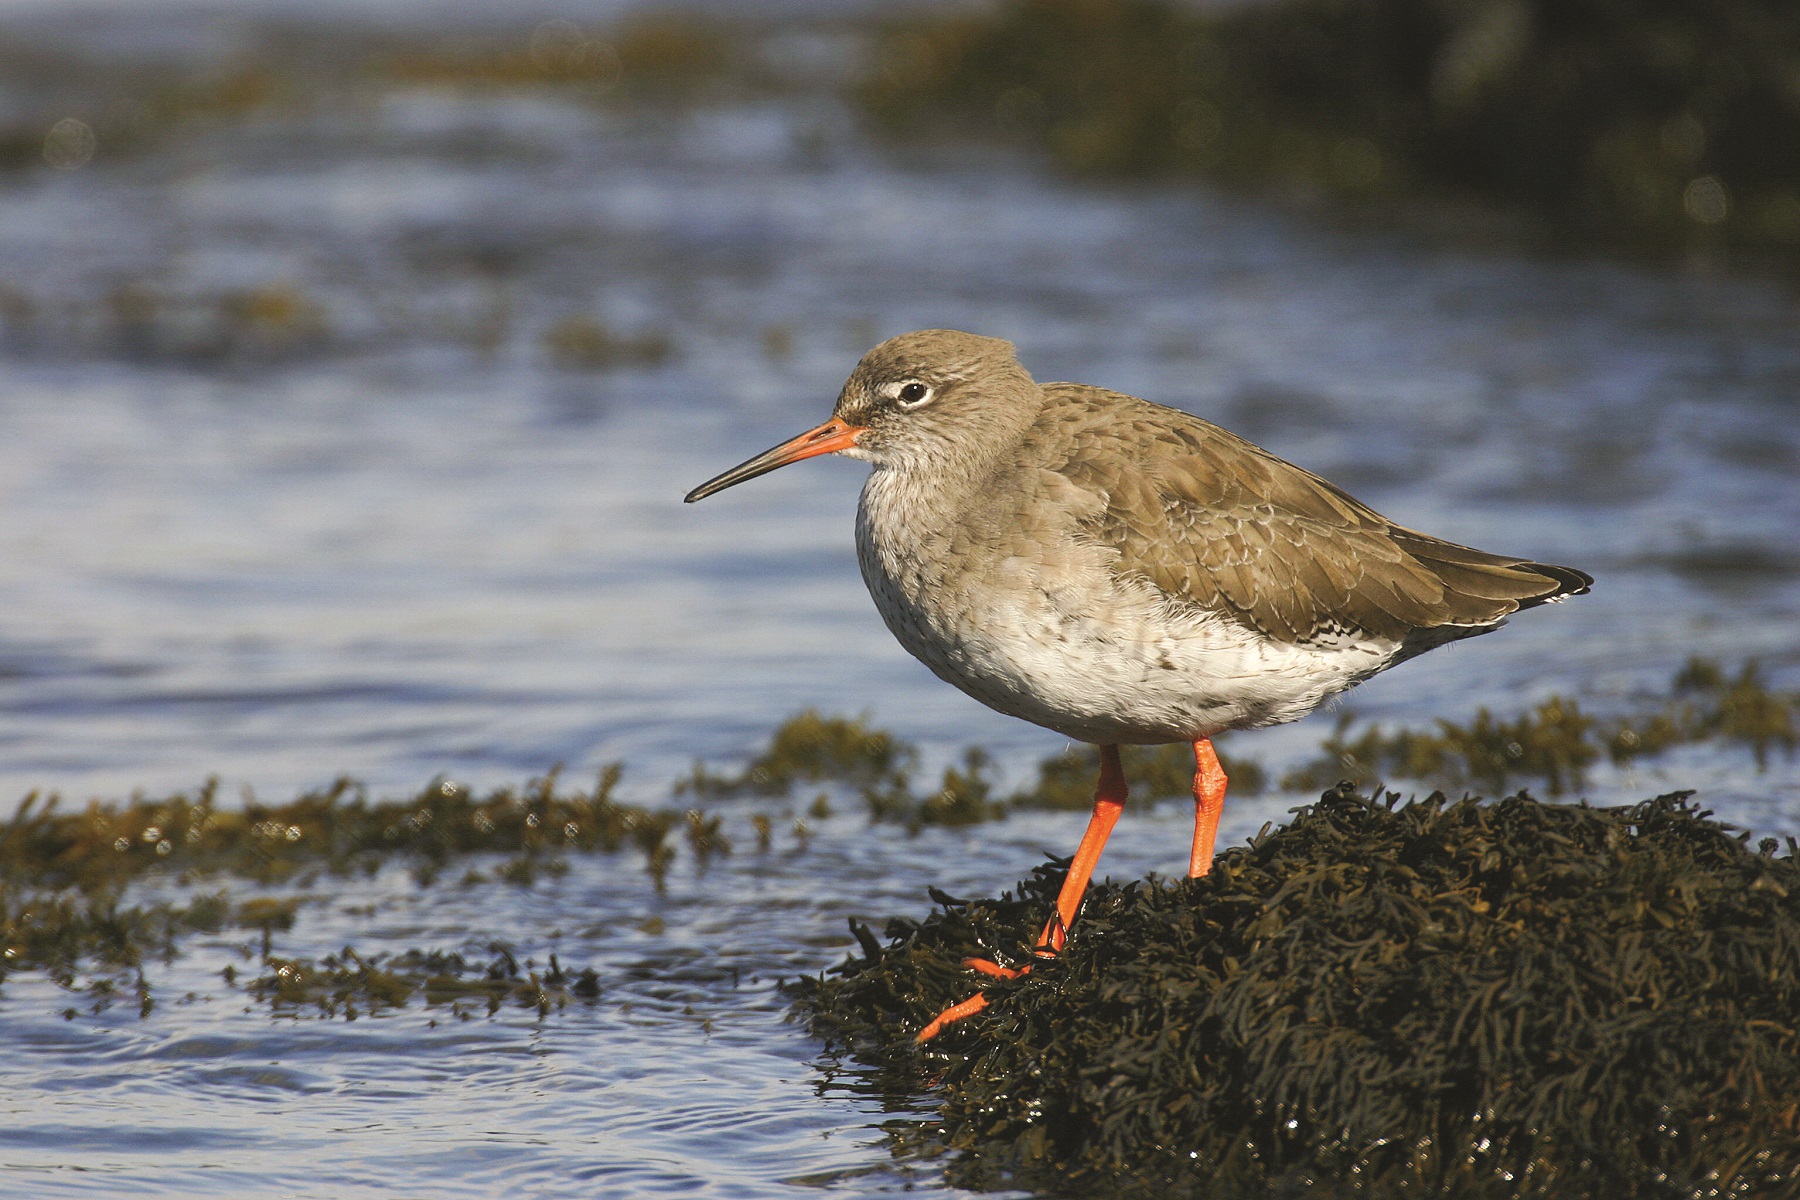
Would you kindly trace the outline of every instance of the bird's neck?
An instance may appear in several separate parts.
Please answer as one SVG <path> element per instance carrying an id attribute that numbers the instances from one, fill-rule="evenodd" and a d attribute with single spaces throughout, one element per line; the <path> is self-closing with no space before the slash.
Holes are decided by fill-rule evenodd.
<path id="1" fill-rule="evenodd" d="M 907 568 L 907 560 L 930 556 L 932 547 L 944 548 L 951 539 L 966 538 L 972 525 L 980 525 L 982 513 L 1017 482 L 1008 477 L 1018 469 L 1021 448 L 1042 404 L 997 405 L 957 428 L 955 440 L 919 440 L 904 454 L 870 462 L 873 468 L 859 504 L 858 535 L 864 555 L 872 552 L 895 568 Z"/>
<path id="2" fill-rule="evenodd" d="M 864 489 L 862 508 L 885 529 L 906 530 L 908 538 L 928 537 L 962 523 L 972 506 L 981 506 L 991 494 L 997 476 L 1003 472 L 1018 439 L 1012 430 L 985 429 L 950 446 L 920 447 L 900 461 L 876 462 Z"/>
<path id="3" fill-rule="evenodd" d="M 940 538 L 959 521 L 970 490 L 960 480 L 950 481 L 941 473 L 912 468 L 876 464 L 864 486 L 858 510 L 858 538 L 871 549 L 879 550 L 884 558 L 891 554 L 914 555 L 926 544 Z"/>

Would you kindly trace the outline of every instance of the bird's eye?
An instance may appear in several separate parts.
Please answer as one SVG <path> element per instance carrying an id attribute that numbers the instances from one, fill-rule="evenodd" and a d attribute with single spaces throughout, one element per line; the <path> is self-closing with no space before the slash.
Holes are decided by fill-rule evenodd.
<path id="1" fill-rule="evenodd" d="M 896 394 L 899 401 L 904 407 L 917 407 L 927 401 L 931 395 L 931 389 L 926 385 L 916 381 L 906 383 Z"/>

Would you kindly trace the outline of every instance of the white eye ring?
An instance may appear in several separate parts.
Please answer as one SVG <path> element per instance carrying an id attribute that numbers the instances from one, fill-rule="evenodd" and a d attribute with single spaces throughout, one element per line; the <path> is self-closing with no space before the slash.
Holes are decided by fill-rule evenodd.
<path id="1" fill-rule="evenodd" d="M 908 380 L 895 387 L 893 394 L 897 405 L 904 410 L 914 410 L 927 404 L 935 397 L 935 390 L 928 385 L 918 380 Z"/>

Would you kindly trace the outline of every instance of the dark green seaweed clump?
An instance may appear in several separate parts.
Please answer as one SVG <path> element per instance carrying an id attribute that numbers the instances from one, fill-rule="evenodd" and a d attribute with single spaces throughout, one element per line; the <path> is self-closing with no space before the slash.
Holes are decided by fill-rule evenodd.
<path id="1" fill-rule="evenodd" d="M 882 787 L 905 781 L 917 757 L 917 749 L 886 732 L 869 727 L 865 718 L 826 717 L 809 708 L 784 721 L 772 734 L 767 748 L 757 755 L 742 772 L 730 776 L 711 773 L 698 763 L 690 776 L 676 783 L 675 794 L 711 798 L 748 795 L 785 796 L 799 783 L 837 782 L 855 786 Z"/>
<path id="2" fill-rule="evenodd" d="M 229 876 L 259 885 L 308 884 L 319 875 L 371 874 L 395 859 L 409 864 L 416 884 L 429 887 L 459 857 L 507 855 L 490 876 L 474 869 L 461 878 L 465 887 L 497 880 L 522 887 L 565 872 L 571 855 L 635 851 L 660 890 L 682 834 L 697 865 L 733 851 L 719 815 L 640 807 L 613 798 L 621 768 L 605 767 L 591 790 L 562 786 L 554 773 L 525 785 L 478 794 L 451 782 L 436 781 L 411 798 L 374 801 L 349 779 L 273 806 L 248 799 L 240 809 L 220 808 L 213 783 L 189 793 L 63 810 L 56 797 L 28 796 L 10 821 L 0 822 L 0 985 L 13 973 L 39 972 L 69 992 L 87 995 L 98 1012 L 130 990 L 145 1014 L 153 1007 L 144 966 L 173 958 L 188 934 L 230 927 L 261 931 L 264 972 L 250 992 L 278 1006 L 314 1005 L 327 1014 L 393 1006 L 418 993 L 428 1002 L 471 1000 L 559 1009 L 588 984 L 565 981 L 559 969 L 494 974 L 491 964 L 465 989 L 454 981 L 471 968 L 441 957 L 362 958 L 349 951 L 317 963 L 274 957 L 272 934 L 291 928 L 302 905 L 321 896 L 257 896 L 235 903 L 222 890 L 182 900 L 148 899 L 128 904 L 132 884 L 160 879 L 186 884 Z"/>
<path id="3" fill-rule="evenodd" d="M 1197 5 L 1164 0 L 1011 0 L 995 8 L 935 16 L 896 33 L 873 58 L 859 93 L 866 112 L 884 129 L 904 130 L 953 124 L 1006 134 L 1041 148 L 1067 168 L 1090 172 L 1196 171 L 1218 178 L 1362 199 L 1449 192 L 1482 197 L 1534 214 L 1555 230 L 1586 241 L 1677 249 L 1732 245 L 1792 253 L 1800 244 L 1800 133 L 1800 7 L 1787 0 L 1458 0 L 1282 0 L 1272 3 Z"/>
<path id="4" fill-rule="evenodd" d="M 1800 1180 L 1800 847 L 1764 839 L 1757 850 L 1679 793 L 1620 808 L 1545 805 L 1521 794 L 1496 803 L 1374 800 L 1344 786 L 1327 793 L 1285 827 L 1223 852 L 1208 878 L 1096 886 L 1063 957 L 989 991 L 991 1007 L 921 1050 L 910 1039 L 939 1008 L 975 990 L 966 954 L 1021 958 L 1059 881 L 1048 868 L 998 902 L 954 902 L 921 922 L 891 921 L 886 945 L 861 930 L 864 955 L 794 989 L 813 1030 L 903 1087 L 931 1089 L 942 1105 L 934 1141 L 958 1151 L 950 1176 L 962 1184 L 1104 1188 L 1106 1195 L 1560 1197 L 1796 1195 Z"/>
<path id="5" fill-rule="evenodd" d="M 97 894 L 111 892 L 148 873 L 190 877 L 230 875 L 266 884 L 283 882 L 306 870 L 343 874 L 372 871 L 393 857 L 412 861 L 421 882 L 428 882 L 449 862 L 465 855 L 502 852 L 548 862 L 561 854 L 640 851 L 651 874 L 659 879 L 676 853 L 668 841 L 684 817 L 677 811 L 648 809 L 613 799 L 621 768 L 616 764 L 604 768 L 592 790 L 563 787 L 555 771 L 520 788 L 500 788 L 482 796 L 450 781 L 436 781 L 407 800 L 370 800 L 359 784 L 347 779 L 276 806 L 247 799 L 240 809 L 218 807 L 215 784 L 158 799 L 136 797 L 124 805 L 94 801 L 78 811 L 61 810 L 57 797 L 27 796 L 11 820 L 0 824 L 0 886 L 71 889 Z M 687 820 L 687 840 L 699 860 L 731 849 L 714 822 L 692 814 Z"/>
<path id="6" fill-rule="evenodd" d="M 487 948 L 492 958 L 471 962 L 458 952 L 414 950 L 395 955 L 362 956 L 351 947 L 317 961 L 267 956 L 262 973 L 247 983 L 248 992 L 286 1014 L 311 1009 L 323 1015 L 355 1019 L 358 1013 L 405 1006 L 416 995 L 429 1005 L 446 1005 L 462 1019 L 478 1008 L 491 1015 L 507 1004 L 537 1009 L 541 1017 L 566 1007 L 571 999 L 592 1002 L 602 994 L 597 972 L 588 968 L 574 973 L 563 968 L 553 953 L 544 969 L 531 960 L 521 964 L 509 948 L 496 942 Z"/>
<path id="7" fill-rule="evenodd" d="M 1766 769 L 1774 751 L 1790 756 L 1800 743 L 1800 694 L 1768 688 L 1755 661 L 1747 661 L 1733 678 L 1711 660 L 1693 657 L 1674 675 L 1668 695 L 1643 704 L 1634 712 L 1601 720 L 1583 713 L 1575 700 L 1553 695 L 1530 712 L 1505 719 L 1482 708 L 1468 725 L 1439 719 L 1433 729 L 1365 727 L 1353 735 L 1354 718 L 1346 714 L 1331 737 L 1321 744 L 1321 756 L 1283 775 L 1283 788 L 1304 793 L 1344 779 L 1367 785 L 1382 779 L 1408 778 L 1445 788 L 1482 787 L 1497 791 L 1522 780 L 1543 781 L 1553 796 L 1584 784 L 1588 767 L 1603 758 L 1624 766 L 1681 745 L 1709 741 L 1749 749 L 1759 769 Z"/>

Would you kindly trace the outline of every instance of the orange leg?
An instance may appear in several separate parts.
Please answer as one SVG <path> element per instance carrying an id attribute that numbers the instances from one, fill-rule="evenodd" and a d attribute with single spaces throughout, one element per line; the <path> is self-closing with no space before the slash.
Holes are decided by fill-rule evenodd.
<path id="1" fill-rule="evenodd" d="M 1195 805 L 1195 819 L 1194 836 L 1188 873 L 1190 877 L 1199 877 L 1208 873 L 1212 864 L 1214 847 L 1228 780 L 1209 739 L 1200 739 L 1194 743 L 1196 770 L 1194 785 Z"/>
<path id="2" fill-rule="evenodd" d="M 1040 935 L 1034 952 L 1038 958 L 1054 958 L 1063 946 L 1105 845 L 1122 812 L 1128 794 L 1117 746 L 1101 746 L 1101 771 L 1093 814 L 1060 890 L 1055 909 Z M 944 1011 L 920 1032 L 916 1039 L 920 1044 L 933 1038 L 947 1025 L 985 1009 L 987 1001 L 981 993 Z M 1030 972 L 1030 967 L 1010 968 L 982 959 L 966 959 L 964 965 L 983 974 L 999 978 L 1016 978 Z"/>
<path id="3" fill-rule="evenodd" d="M 1101 769 L 1093 814 L 1059 892 L 1056 908 L 1040 935 L 1035 951 L 1039 958 L 1053 958 L 1063 946 L 1105 845 L 1122 812 L 1128 794 L 1117 746 L 1101 746 Z"/>
<path id="4" fill-rule="evenodd" d="M 973 997 L 950 1007 L 942 1012 L 920 1031 L 916 1038 L 916 1042 L 921 1044 L 934 1038 L 944 1027 L 981 1011 L 988 1005 L 985 993 L 976 993 Z"/>

